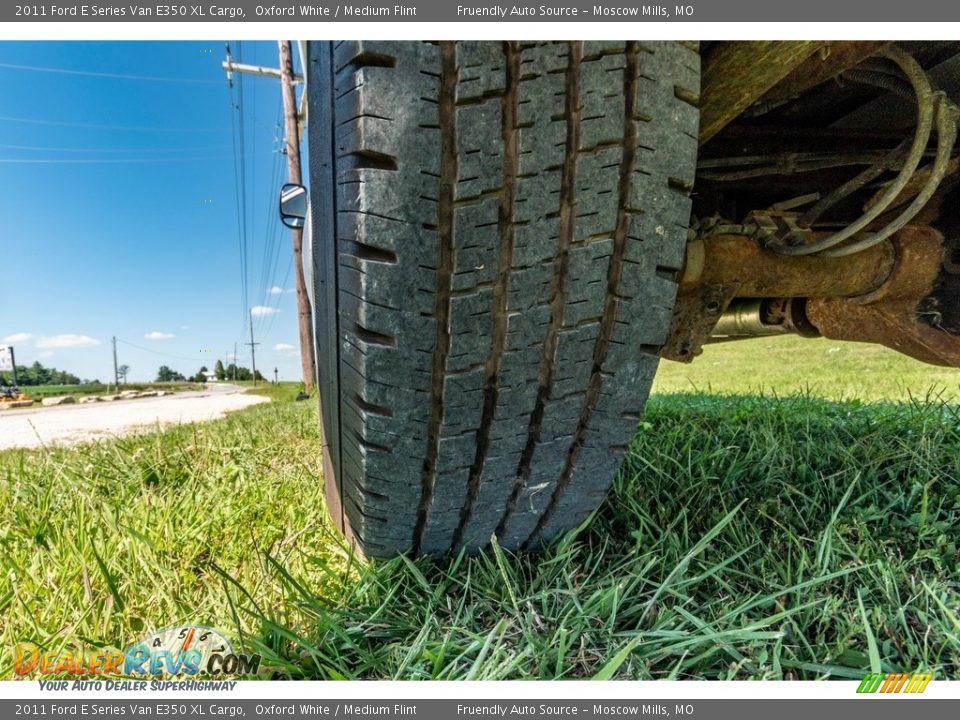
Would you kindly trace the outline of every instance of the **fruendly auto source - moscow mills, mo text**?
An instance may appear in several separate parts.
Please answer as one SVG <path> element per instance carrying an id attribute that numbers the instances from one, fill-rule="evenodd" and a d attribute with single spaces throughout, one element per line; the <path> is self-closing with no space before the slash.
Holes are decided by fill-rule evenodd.
<path id="1" fill-rule="evenodd" d="M 543 5 L 520 5 L 475 7 L 457 6 L 457 16 L 467 18 L 496 18 L 503 19 L 521 17 L 648 17 L 667 18 L 671 16 L 668 6 L 652 5 L 629 6 L 583 5 Z M 689 5 L 677 5 L 672 12 L 675 16 L 689 16 L 693 14 L 693 7 Z"/>

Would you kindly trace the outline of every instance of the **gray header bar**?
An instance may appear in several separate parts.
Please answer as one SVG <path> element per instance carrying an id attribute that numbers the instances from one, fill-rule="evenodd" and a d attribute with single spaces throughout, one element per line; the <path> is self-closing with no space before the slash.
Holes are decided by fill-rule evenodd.
<path id="1" fill-rule="evenodd" d="M 66 2 L 1 4 L 0 22 L 157 22 L 172 23 L 195 22 L 404 22 L 610 22 L 662 23 L 705 22 L 960 22 L 960 3 L 937 0 L 875 0 L 857 3 L 832 0 L 807 0 L 801 3 L 774 3 L 767 0 L 682 0 L 678 2 L 644 3 L 637 0 L 530 0 L 516 4 L 470 0 L 407 0 L 399 5 L 376 2 L 341 3 L 333 0 L 271 3 L 252 0 L 225 0 L 221 2 L 201 2 L 186 0 L 185 4 L 124 3 L 108 0 L 101 2 Z"/>

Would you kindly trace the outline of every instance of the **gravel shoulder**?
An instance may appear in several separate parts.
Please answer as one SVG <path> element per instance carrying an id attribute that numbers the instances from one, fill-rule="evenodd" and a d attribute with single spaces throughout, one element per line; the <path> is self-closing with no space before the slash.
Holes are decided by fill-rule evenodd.
<path id="1" fill-rule="evenodd" d="M 56 445 L 63 446 L 126 435 L 136 432 L 185 423 L 207 421 L 222 418 L 228 412 L 269 400 L 265 397 L 246 393 L 238 386 L 216 384 L 203 391 L 177 393 L 169 396 L 52 407 L 36 407 L 0 411 L 0 450 L 16 448 L 31 448 Z"/>

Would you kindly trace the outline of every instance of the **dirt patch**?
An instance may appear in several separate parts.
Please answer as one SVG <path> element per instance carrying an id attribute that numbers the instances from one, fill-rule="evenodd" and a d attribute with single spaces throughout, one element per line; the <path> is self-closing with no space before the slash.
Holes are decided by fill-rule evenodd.
<path id="1" fill-rule="evenodd" d="M 17 410 L 8 410 L 0 415 L 0 449 L 27 448 L 57 445 L 64 446 L 130 434 L 135 432 L 184 423 L 208 421 L 222 418 L 229 411 L 236 410 L 269 400 L 261 396 L 247 394 L 235 386 L 216 386 L 206 391 L 181 393 L 169 396 L 103 403 Z"/>

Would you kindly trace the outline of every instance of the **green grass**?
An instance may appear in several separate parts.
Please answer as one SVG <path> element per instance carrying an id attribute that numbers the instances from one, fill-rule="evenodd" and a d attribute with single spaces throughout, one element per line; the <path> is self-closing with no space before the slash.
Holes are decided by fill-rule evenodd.
<path id="1" fill-rule="evenodd" d="M 702 355 L 689 364 L 662 362 L 654 387 L 655 392 L 701 392 L 715 394 L 765 393 L 779 395 L 806 392 L 829 399 L 895 400 L 907 401 L 916 396 L 939 395 L 943 400 L 960 401 L 960 369 L 931 367 L 881 346 L 820 339 L 803 339 L 791 335 L 710 345 L 706 346 Z"/>
<path id="2" fill-rule="evenodd" d="M 293 382 L 285 381 L 277 384 L 258 382 L 257 386 L 253 387 L 252 382 L 238 382 L 237 384 L 243 386 L 247 386 L 249 393 L 267 397 L 272 400 L 285 401 L 294 400 L 303 388 L 303 382 Z M 312 407 L 313 401 L 310 402 Z"/>
<path id="3" fill-rule="evenodd" d="M 0 452 L 0 544 L 6 584 L 0 584 L 0 678 L 12 674 L 12 646 L 30 640 L 52 649 L 127 645 L 150 629 L 191 621 L 222 628 L 264 656 L 265 676 L 321 678 L 859 678 L 868 670 L 931 670 L 940 678 L 960 678 L 960 425 L 957 406 L 932 399 L 896 404 L 824 400 L 782 384 L 780 398 L 739 395 L 661 394 L 653 397 L 613 490 L 591 523 L 531 558 L 495 550 L 477 558 L 366 563 L 351 555 L 324 517 L 316 402 L 292 402 L 297 387 L 281 384 L 273 402 L 243 410 L 220 421 L 69 449 Z M 704 375 L 714 387 L 728 381 L 725 372 Z M 912 394 L 924 396 L 924 384 L 914 384 Z"/>

